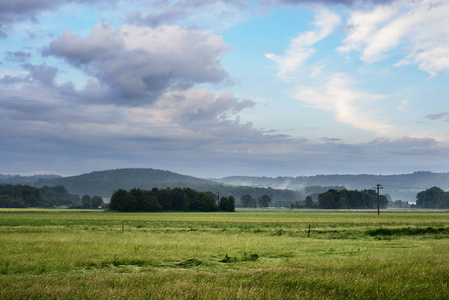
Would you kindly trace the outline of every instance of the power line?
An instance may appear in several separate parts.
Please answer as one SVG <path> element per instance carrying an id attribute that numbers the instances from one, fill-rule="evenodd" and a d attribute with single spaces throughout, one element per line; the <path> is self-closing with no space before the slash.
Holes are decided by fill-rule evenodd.
<path id="1" fill-rule="evenodd" d="M 421 190 L 425 190 L 429 188 L 430 187 L 409 187 L 399 186 L 387 185 L 383 185 L 385 189 L 406 189 Z"/>

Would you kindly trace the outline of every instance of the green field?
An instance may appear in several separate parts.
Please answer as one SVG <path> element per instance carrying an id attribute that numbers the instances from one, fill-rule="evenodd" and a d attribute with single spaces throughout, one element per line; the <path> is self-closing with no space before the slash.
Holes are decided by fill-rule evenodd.
<path id="1" fill-rule="evenodd" d="M 301 210 L 241 211 L 234 213 L 117 213 L 97 211 L 51 210 L 14 210 L 2 209 L 0 213 L 0 299 L 449 299 L 449 211 L 387 211 L 378 216 L 376 211 L 305 211 Z"/>

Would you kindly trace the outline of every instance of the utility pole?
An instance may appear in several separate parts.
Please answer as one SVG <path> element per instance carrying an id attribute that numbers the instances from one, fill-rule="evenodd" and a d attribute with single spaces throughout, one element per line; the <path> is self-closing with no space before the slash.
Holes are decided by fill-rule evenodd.
<path id="1" fill-rule="evenodd" d="M 377 194 L 378 210 L 378 215 L 380 215 L 380 205 L 379 194 L 379 190 L 383 188 L 381 184 L 377 184 L 375 188 L 377 188 Z"/>

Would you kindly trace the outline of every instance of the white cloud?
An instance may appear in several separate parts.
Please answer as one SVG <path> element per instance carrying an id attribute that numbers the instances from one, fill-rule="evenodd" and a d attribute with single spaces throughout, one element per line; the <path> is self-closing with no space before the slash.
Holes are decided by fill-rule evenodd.
<path id="1" fill-rule="evenodd" d="M 313 107 L 331 112 L 336 120 L 341 123 L 350 125 L 356 128 L 372 132 L 379 136 L 397 136 L 398 133 L 393 126 L 379 121 L 379 112 L 376 107 L 376 101 L 384 97 L 380 95 L 374 95 L 353 89 L 352 84 L 352 80 L 343 74 L 333 74 L 327 81 L 316 86 L 298 86 L 293 96 L 300 101 Z"/>
<path id="2" fill-rule="evenodd" d="M 282 77 L 298 70 L 299 67 L 310 57 L 316 52 L 312 47 L 315 44 L 330 35 L 341 22 L 341 20 L 339 16 L 325 9 L 320 9 L 317 14 L 314 22 L 315 30 L 303 33 L 292 39 L 288 48 L 284 56 L 280 56 L 273 54 L 264 54 L 267 58 L 275 62 L 279 65 L 279 70 L 278 75 Z"/>
<path id="3" fill-rule="evenodd" d="M 342 46 L 337 49 L 342 52 L 347 52 L 352 50 L 361 51 L 361 58 L 364 62 L 371 63 L 381 60 L 395 52 L 400 54 L 405 53 L 406 57 L 398 61 L 394 66 L 401 66 L 411 64 L 416 64 L 422 70 L 434 75 L 442 71 L 449 71 L 449 2 L 438 0 L 423 0 L 419 1 L 402 0 L 393 2 L 389 5 L 376 6 L 372 11 L 352 11 L 348 21 L 349 33 Z"/>

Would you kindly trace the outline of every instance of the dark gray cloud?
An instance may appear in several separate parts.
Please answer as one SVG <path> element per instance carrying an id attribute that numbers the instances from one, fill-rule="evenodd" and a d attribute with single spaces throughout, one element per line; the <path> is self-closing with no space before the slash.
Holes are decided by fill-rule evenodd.
<path id="1" fill-rule="evenodd" d="M 37 84 L 49 87 L 56 87 L 55 80 L 58 73 L 58 68 L 46 65 L 46 64 L 37 65 L 29 64 L 23 64 L 22 68 L 29 73 L 19 76 L 6 75 L 0 79 L 0 83 L 6 85 L 12 85 L 21 83 L 30 84 Z"/>
<path id="2" fill-rule="evenodd" d="M 433 120 L 438 120 L 444 118 L 449 118 L 449 112 L 444 112 L 440 113 L 434 114 L 429 114 L 425 116 L 426 119 Z"/>
<path id="3" fill-rule="evenodd" d="M 60 58 L 98 80 L 98 87 L 93 84 L 87 87 L 86 93 L 102 98 L 97 100 L 132 106 L 156 101 L 164 92 L 172 90 L 185 90 L 199 83 L 208 83 L 217 84 L 225 82 L 229 76 L 222 67 L 218 58 L 220 54 L 228 49 L 220 37 L 206 34 L 198 31 L 186 29 L 179 27 L 161 26 L 156 29 L 140 27 L 125 26 L 115 29 L 106 24 L 98 24 L 92 30 L 91 34 L 86 37 L 77 37 L 71 31 L 67 31 L 50 43 L 49 47 L 44 51 L 44 55 L 51 55 Z"/>
<path id="4" fill-rule="evenodd" d="M 18 76 L 14 76 L 6 75 L 0 78 L 0 83 L 1 85 L 10 86 L 15 85 L 21 83 L 25 81 L 25 78 Z"/>
<path id="5" fill-rule="evenodd" d="M 48 66 L 44 64 L 40 65 L 25 64 L 24 63 L 23 68 L 29 72 L 29 75 L 27 76 L 27 80 L 35 82 L 51 87 L 55 86 L 55 79 L 58 72 L 58 68 L 50 66 Z"/>
<path id="6" fill-rule="evenodd" d="M 337 138 L 321 137 L 323 138 L 319 138 L 323 141 L 326 142 L 337 142 L 342 141 L 341 139 Z"/>

